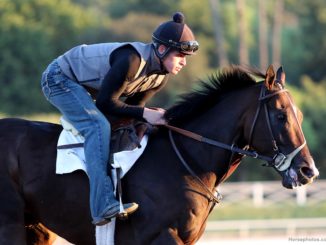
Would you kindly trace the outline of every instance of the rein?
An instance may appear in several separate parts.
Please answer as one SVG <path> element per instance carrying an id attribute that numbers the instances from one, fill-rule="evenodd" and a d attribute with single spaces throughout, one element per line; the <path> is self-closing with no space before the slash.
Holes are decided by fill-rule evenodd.
<path id="1" fill-rule="evenodd" d="M 287 170 L 290 166 L 292 160 L 296 155 L 306 144 L 306 140 L 304 138 L 304 143 L 293 151 L 290 154 L 286 155 L 280 152 L 275 140 L 270 122 L 269 113 L 266 103 L 264 103 L 266 100 L 280 93 L 286 92 L 287 90 L 283 88 L 279 82 L 278 84 L 281 90 L 265 95 L 266 89 L 263 85 L 261 90 L 259 100 L 258 98 L 259 103 L 253 122 L 250 132 L 249 141 L 249 147 L 251 144 L 253 135 L 256 123 L 262 107 L 264 107 L 265 115 L 267 121 L 268 127 L 271 137 L 273 146 L 273 150 L 277 152 L 273 157 L 270 157 L 265 155 L 259 154 L 255 151 L 251 150 L 247 150 L 237 147 L 233 144 L 231 145 L 220 142 L 203 136 L 190 131 L 167 124 L 163 126 L 169 129 L 169 137 L 174 150 L 179 159 L 184 166 L 187 170 L 204 189 L 205 189 L 209 196 L 208 200 L 215 203 L 219 203 L 221 199 L 221 195 L 217 192 L 217 198 L 213 193 L 202 181 L 190 167 L 184 159 L 176 145 L 172 135 L 172 131 L 176 132 L 187 137 L 203 143 L 227 150 L 233 152 L 231 153 L 236 153 L 254 158 L 260 159 L 269 162 L 266 166 L 270 166 L 275 167 L 278 171 L 283 171 Z M 288 97 L 294 113 L 294 107 L 289 97 Z M 297 117 L 296 116 L 298 126 L 299 124 Z M 302 129 L 301 131 L 303 136 Z"/>
<path id="2" fill-rule="evenodd" d="M 166 125 L 164 126 L 171 130 L 172 131 L 176 132 L 189 138 L 191 138 L 200 142 L 215 146 L 236 153 L 267 161 L 269 161 L 268 162 L 273 160 L 273 158 L 268 156 L 258 154 L 256 151 L 246 150 L 243 149 L 235 146 L 236 145 L 229 145 L 203 136 L 184 129 L 179 128 L 171 125 Z"/>
<path id="3" fill-rule="evenodd" d="M 220 194 L 217 191 L 217 196 L 215 196 L 212 192 L 206 185 L 196 174 L 190 167 L 186 162 L 182 156 L 180 152 L 176 146 L 175 142 L 172 136 L 171 130 L 169 130 L 169 137 L 174 150 L 179 158 L 179 159 L 184 166 L 187 170 L 204 189 L 205 189 L 209 196 L 208 200 L 211 202 L 214 202 L 215 204 L 220 202 L 221 198 L 222 198 Z M 166 125 L 168 128 L 174 126 Z M 190 133 L 192 132 L 187 131 Z"/>

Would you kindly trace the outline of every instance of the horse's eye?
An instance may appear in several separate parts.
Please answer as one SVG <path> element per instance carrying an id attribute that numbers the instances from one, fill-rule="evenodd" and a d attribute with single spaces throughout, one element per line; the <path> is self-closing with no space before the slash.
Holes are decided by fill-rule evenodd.
<path id="1" fill-rule="evenodd" d="M 285 121 L 286 119 L 286 115 L 282 113 L 281 113 L 277 115 L 277 119 L 281 121 Z"/>

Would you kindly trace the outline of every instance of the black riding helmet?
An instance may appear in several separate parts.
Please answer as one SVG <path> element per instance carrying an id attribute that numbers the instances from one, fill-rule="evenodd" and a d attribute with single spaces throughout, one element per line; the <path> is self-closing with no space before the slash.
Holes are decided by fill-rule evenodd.
<path id="1" fill-rule="evenodd" d="M 185 17 L 181 12 L 178 12 L 173 15 L 173 20 L 165 22 L 159 25 L 153 33 L 152 38 L 155 49 L 156 54 L 161 60 L 165 56 L 172 50 L 177 50 L 182 53 L 188 55 L 194 54 L 198 50 L 199 46 L 198 42 L 196 41 L 193 33 L 189 27 L 184 23 Z M 158 47 L 162 44 L 167 47 L 166 51 L 162 54 L 158 53 Z"/>

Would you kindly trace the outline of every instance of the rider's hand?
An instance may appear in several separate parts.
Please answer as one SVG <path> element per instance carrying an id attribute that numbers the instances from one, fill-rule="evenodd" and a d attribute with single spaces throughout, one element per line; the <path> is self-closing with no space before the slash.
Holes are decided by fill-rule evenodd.
<path id="1" fill-rule="evenodd" d="M 166 122 L 164 118 L 165 110 L 161 108 L 157 108 L 153 109 L 147 108 L 145 106 L 143 114 L 143 118 L 148 122 L 154 125 L 162 125 L 166 124 Z"/>

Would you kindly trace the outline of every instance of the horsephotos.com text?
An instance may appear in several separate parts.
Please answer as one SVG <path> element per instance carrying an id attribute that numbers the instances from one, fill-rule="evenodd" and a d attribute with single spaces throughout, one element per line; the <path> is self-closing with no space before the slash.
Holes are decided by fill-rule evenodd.
<path id="1" fill-rule="evenodd" d="M 289 237 L 288 241 L 293 242 L 326 242 L 326 237 L 300 237 L 296 238 L 292 237 Z"/>

